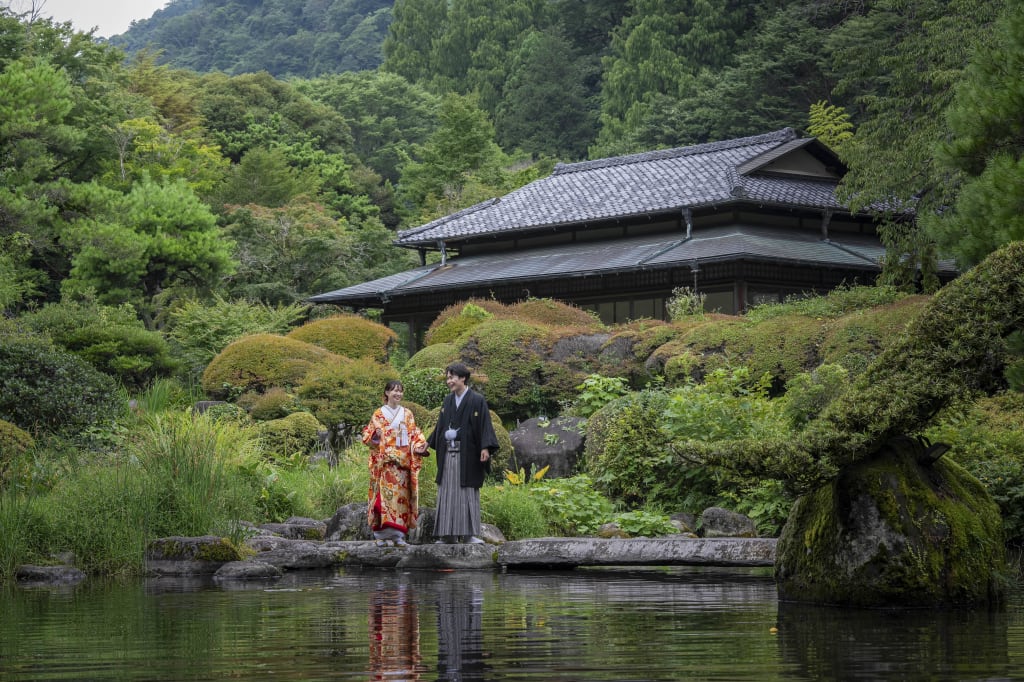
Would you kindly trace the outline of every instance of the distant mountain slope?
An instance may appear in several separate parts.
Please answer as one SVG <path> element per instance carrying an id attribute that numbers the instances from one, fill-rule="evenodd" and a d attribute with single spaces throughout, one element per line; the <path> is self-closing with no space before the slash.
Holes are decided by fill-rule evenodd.
<path id="1" fill-rule="evenodd" d="M 293 77 L 309 78 L 325 74 L 377 68 L 383 57 L 381 47 L 392 17 L 393 0 L 171 0 L 168 5 L 148 19 L 133 23 L 127 32 L 109 39 L 109 43 L 131 54 L 146 49 L 161 53 L 160 63 L 201 72 L 219 71 L 230 74 L 266 71 L 278 78 Z"/>

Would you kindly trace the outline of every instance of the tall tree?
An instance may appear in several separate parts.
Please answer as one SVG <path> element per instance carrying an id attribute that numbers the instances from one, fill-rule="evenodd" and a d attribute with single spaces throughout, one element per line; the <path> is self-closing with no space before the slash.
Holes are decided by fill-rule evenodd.
<path id="1" fill-rule="evenodd" d="M 230 257 L 230 244 L 222 235 L 211 212 L 181 180 L 159 184 L 146 178 L 124 196 L 97 186 L 79 188 L 90 195 L 84 199 L 95 206 L 92 214 L 67 226 L 63 239 L 72 254 L 72 270 L 61 288 L 66 295 L 83 295 L 109 305 L 132 304 L 150 329 L 155 328 L 158 314 L 171 297 L 210 293 L 234 266 Z"/>
<path id="2" fill-rule="evenodd" d="M 952 139 L 939 142 L 936 155 L 941 167 L 948 169 L 962 180 L 956 200 L 949 209 L 921 217 L 928 234 L 935 238 L 942 253 L 953 255 L 961 267 L 970 267 L 1008 241 L 1024 240 L 1024 89 L 1024 5 L 1008 3 L 992 34 L 992 41 L 981 46 L 973 58 L 956 90 L 954 101 L 945 113 Z"/>
<path id="3" fill-rule="evenodd" d="M 882 206 L 914 210 L 924 216 L 952 203 L 952 185 L 935 160 L 935 144 L 946 135 L 944 112 L 952 100 L 954 90 L 975 47 L 991 33 L 991 25 L 1004 3 L 1000 0 L 958 0 L 953 13 L 947 0 L 876 0 L 867 14 L 852 17 L 831 34 L 829 42 L 839 77 L 835 95 L 847 99 L 847 107 L 857 124 L 856 134 L 840 151 L 850 170 L 840 188 L 842 197 L 855 208 Z M 881 232 L 888 251 L 883 279 L 898 284 L 910 284 L 921 275 L 926 289 L 936 288 L 934 242 L 924 231 L 907 221 L 892 221 Z"/>

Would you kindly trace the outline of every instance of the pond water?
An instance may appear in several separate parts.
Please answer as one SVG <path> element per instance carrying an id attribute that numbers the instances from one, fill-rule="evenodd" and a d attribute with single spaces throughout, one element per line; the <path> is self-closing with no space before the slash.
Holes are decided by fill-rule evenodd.
<path id="1" fill-rule="evenodd" d="M 74 588 L 19 588 L 0 591 L 0 679 L 9 682 L 56 680 L 543 680 L 547 681 L 634 680 L 1024 680 L 1024 598 L 1016 591 L 1002 611 L 871 611 L 779 604 L 769 569 L 674 569 L 643 570 L 594 569 L 560 572 L 342 570 L 331 572 L 292 572 L 272 584 L 217 584 L 207 579 L 149 579 L 126 583 L 91 580 Z"/>

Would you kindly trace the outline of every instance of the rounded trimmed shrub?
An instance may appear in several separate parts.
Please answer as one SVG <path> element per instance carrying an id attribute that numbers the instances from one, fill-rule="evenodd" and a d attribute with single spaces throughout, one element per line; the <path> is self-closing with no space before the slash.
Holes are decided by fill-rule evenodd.
<path id="1" fill-rule="evenodd" d="M 401 378 L 405 391 L 405 400 L 410 401 L 426 406 L 439 406 L 450 391 L 445 382 L 445 370 L 441 367 L 432 367 L 419 369 L 403 369 Z"/>
<path id="2" fill-rule="evenodd" d="M 522 321 L 549 326 L 594 329 L 599 329 L 604 327 L 597 315 L 593 313 L 564 302 L 551 299 L 530 298 L 509 306 L 505 316 Z"/>
<path id="3" fill-rule="evenodd" d="M 495 317 L 505 317 L 507 308 L 504 304 L 490 299 L 471 299 L 451 305 L 442 310 L 434 320 L 426 332 L 424 338 L 424 343 L 429 346 L 441 343 L 451 343 L 469 329 L 486 320 Z"/>
<path id="4" fill-rule="evenodd" d="M 398 371 L 390 366 L 366 360 L 356 360 L 335 356 L 334 361 L 316 367 L 296 389 L 296 394 L 303 406 L 311 411 L 322 424 L 333 426 L 343 422 L 347 425 L 349 434 L 355 436 L 369 421 L 374 411 L 383 404 L 383 389 L 387 381 L 399 379 Z"/>
<path id="5" fill-rule="evenodd" d="M 442 368 L 442 373 L 445 367 L 459 359 L 458 350 L 455 343 L 437 343 L 423 347 L 411 357 L 407 361 L 403 367 L 404 372 L 417 369 Z"/>
<path id="6" fill-rule="evenodd" d="M 283 418 L 299 410 L 299 403 L 296 397 L 280 387 L 272 387 L 262 394 L 252 394 L 249 414 L 255 421 L 266 421 Z"/>
<path id="7" fill-rule="evenodd" d="M 271 420 L 260 423 L 259 430 L 264 450 L 271 453 L 285 457 L 291 456 L 297 453 L 308 454 L 315 452 L 318 446 L 318 432 L 325 428 L 312 414 L 305 412 L 296 412 L 285 417 Z"/>
<path id="8" fill-rule="evenodd" d="M 288 337 L 318 346 L 338 355 L 354 359 L 368 357 L 379 363 L 387 362 L 390 350 L 398 338 L 398 334 L 386 326 L 363 317 L 355 315 L 338 315 L 307 323 L 289 332 Z"/>
<path id="9" fill-rule="evenodd" d="M 311 370 L 339 357 L 324 348 L 292 338 L 269 334 L 255 334 L 238 340 L 230 344 L 213 359 L 202 374 L 202 386 L 205 393 L 214 399 L 226 399 L 245 391 L 264 392 L 272 386 L 290 388 L 300 384 Z"/>

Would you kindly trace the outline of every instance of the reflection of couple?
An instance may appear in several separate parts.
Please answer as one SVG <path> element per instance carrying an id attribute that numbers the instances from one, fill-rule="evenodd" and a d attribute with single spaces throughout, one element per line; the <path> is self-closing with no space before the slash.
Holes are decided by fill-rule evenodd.
<path id="1" fill-rule="evenodd" d="M 438 641 L 437 682 L 457 682 L 486 679 L 482 635 L 483 590 L 471 574 L 449 574 L 441 577 L 432 585 L 436 590 Z M 370 598 L 369 628 L 370 648 L 370 680 L 421 680 L 421 671 L 419 608 L 415 591 L 405 576 L 398 581 L 378 587 Z"/>
<path id="2" fill-rule="evenodd" d="M 404 582 L 386 587 L 380 586 L 371 594 L 369 616 L 370 680 L 420 680 L 419 618 L 417 605 L 412 586 Z"/>

